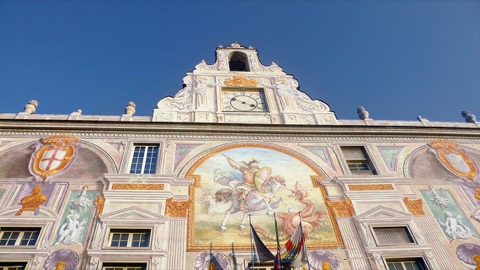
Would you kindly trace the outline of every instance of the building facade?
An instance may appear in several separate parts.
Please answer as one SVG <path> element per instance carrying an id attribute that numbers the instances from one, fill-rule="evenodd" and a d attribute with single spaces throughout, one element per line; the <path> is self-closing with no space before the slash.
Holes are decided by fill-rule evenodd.
<path id="1" fill-rule="evenodd" d="M 432 122 L 419 117 L 418 121 L 380 121 L 371 119 L 363 107 L 358 110 L 360 120 L 339 120 L 326 103 L 312 99 L 298 88 L 298 82 L 274 63 L 268 66 L 261 64 L 255 49 L 235 43 L 216 50 L 216 62 L 210 65 L 202 61 L 183 78 L 184 87 L 174 96 L 160 99 L 152 116 L 135 116 L 135 103 L 129 103 L 123 116 L 83 116 L 80 111 L 67 115 L 34 114 L 39 103 L 31 100 L 24 112 L 0 115 L 0 269 L 102 269 L 107 270 L 132 269 L 208 269 L 212 254 L 224 269 L 245 269 L 251 261 L 250 223 L 269 248 L 276 253 L 275 212 L 281 245 L 293 235 L 301 220 L 306 238 L 310 269 L 477 269 L 480 258 L 480 179 L 477 165 L 480 161 L 480 128 L 473 115 L 466 113 L 467 123 Z M 270 269 L 268 265 L 257 265 L 254 269 Z"/>

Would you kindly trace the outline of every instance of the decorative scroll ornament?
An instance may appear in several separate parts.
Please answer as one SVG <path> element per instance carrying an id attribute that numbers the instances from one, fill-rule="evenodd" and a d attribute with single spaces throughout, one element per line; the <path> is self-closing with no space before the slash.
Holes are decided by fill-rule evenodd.
<path id="1" fill-rule="evenodd" d="M 77 137 L 68 135 L 54 135 L 41 139 L 41 143 L 36 145 L 36 151 L 32 154 L 32 158 L 30 162 L 30 169 L 33 174 L 40 176 L 44 180 L 49 176 L 54 175 L 66 170 L 72 163 L 75 157 L 78 139 Z"/>
<path id="2" fill-rule="evenodd" d="M 406 197 L 404 197 L 403 200 L 409 211 L 414 215 L 425 215 L 423 208 L 423 203 L 422 199 L 411 200 Z"/>
<path id="3" fill-rule="evenodd" d="M 225 80 L 225 85 L 231 87 L 255 87 L 258 85 L 258 81 L 254 79 L 249 79 L 242 75 L 237 75 L 232 79 L 230 78 Z"/>
<path id="4" fill-rule="evenodd" d="M 139 184 L 121 183 L 116 183 L 112 185 L 112 189 L 119 190 L 164 190 L 164 184 Z"/>
<path id="5" fill-rule="evenodd" d="M 351 200 L 347 198 L 346 200 L 334 202 L 335 201 L 326 201 L 326 204 L 330 211 L 332 211 L 336 218 L 343 217 L 349 217 L 353 216 L 355 212 Z"/>
<path id="6" fill-rule="evenodd" d="M 380 190 L 394 190 L 394 188 L 392 184 L 366 184 L 364 185 L 348 185 L 349 190 L 354 191 L 361 191 Z"/>
<path id="7" fill-rule="evenodd" d="M 465 152 L 458 148 L 458 144 L 449 141 L 439 140 L 435 140 L 427 144 L 434 149 L 430 150 L 435 154 L 435 156 L 446 169 L 455 174 L 459 176 L 468 180 L 472 180 L 478 175 L 478 171 L 474 162 Z"/>
<path id="8" fill-rule="evenodd" d="M 187 217 L 188 211 L 192 203 L 191 201 L 175 201 L 171 198 L 166 199 L 166 214 L 170 216 L 171 217 Z"/>

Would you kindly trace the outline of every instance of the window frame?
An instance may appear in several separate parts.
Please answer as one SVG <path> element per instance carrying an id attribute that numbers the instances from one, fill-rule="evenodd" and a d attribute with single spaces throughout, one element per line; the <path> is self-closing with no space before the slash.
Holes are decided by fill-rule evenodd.
<path id="1" fill-rule="evenodd" d="M 412 261 L 412 260 L 416 262 L 420 262 L 420 264 L 422 264 L 423 269 L 418 269 L 421 270 L 430 270 L 430 268 L 427 262 L 423 256 L 411 256 L 413 257 L 408 256 L 410 257 L 390 258 L 383 258 L 387 270 L 389 270 L 390 269 L 388 263 L 399 262 L 403 263 L 402 264 L 402 269 L 400 270 L 408 270 L 403 264 L 405 262 L 408 260 Z"/>
<path id="2" fill-rule="evenodd" d="M 387 226 L 383 225 L 372 225 L 370 227 L 376 246 L 382 247 L 391 246 L 400 246 L 407 245 L 405 246 L 414 245 L 418 245 L 413 233 L 410 229 L 408 225 L 391 225 Z M 375 229 L 379 229 L 377 228 L 404 228 L 407 234 L 408 238 L 410 238 L 412 242 L 408 243 L 397 243 L 399 244 L 393 243 L 390 244 L 386 243 L 380 243 L 379 239 L 375 230 Z"/>
<path id="3" fill-rule="evenodd" d="M 148 263 L 144 262 L 103 262 L 102 265 L 101 270 L 108 270 L 107 266 L 108 267 L 112 267 L 113 269 L 114 270 L 118 270 L 115 268 L 118 268 L 122 270 L 126 270 L 130 267 L 141 267 L 140 270 L 147 270 L 148 268 Z"/>
<path id="4" fill-rule="evenodd" d="M 367 148 L 363 145 L 344 145 L 339 147 L 342 153 L 343 157 L 344 160 L 347 166 L 346 166 L 351 175 L 365 176 L 378 175 L 378 172 L 375 165 L 368 152 Z M 345 155 L 345 150 L 348 148 L 357 148 L 362 152 L 364 159 L 348 159 Z M 367 170 L 352 170 L 351 166 L 349 165 L 354 165 L 354 164 L 364 165 L 369 169 Z M 370 172 L 368 173 L 360 173 L 362 172 Z M 362 166 L 356 166 L 359 167 L 364 167 Z M 354 173 L 356 172 L 361 172 L 359 173 Z"/>
<path id="5" fill-rule="evenodd" d="M 152 143 L 134 143 L 132 146 L 132 152 L 130 156 L 129 163 L 128 172 L 129 174 L 156 174 L 158 169 L 160 153 L 160 145 L 158 144 Z M 153 164 L 153 162 L 148 164 L 147 163 L 147 162 L 149 150 L 154 148 L 158 149 L 156 150 L 156 155 L 154 158 L 155 161 L 153 166 L 148 173 L 145 173 L 145 169 L 149 164 Z M 137 147 L 139 148 L 142 147 L 146 147 L 141 158 L 137 156 L 137 158 L 141 160 L 141 164 L 138 162 L 134 163 L 135 155 Z M 133 168 L 134 165 L 139 166 L 136 164 L 140 164 L 140 171 L 139 173 L 135 172 L 132 172 Z M 152 173 L 152 169 L 153 167 L 153 173 Z M 137 168 L 135 168 L 136 172 Z"/>
<path id="6" fill-rule="evenodd" d="M 28 262 L 22 261 L 15 262 L 7 261 L 0 261 L 0 270 L 6 270 L 10 269 L 7 267 L 13 267 L 15 266 L 20 267 L 24 267 L 22 268 L 16 268 L 19 270 L 23 270 L 27 269 Z"/>
<path id="7" fill-rule="evenodd" d="M 152 234 L 153 230 L 150 228 L 139 228 L 135 229 L 129 228 L 119 228 L 113 227 L 115 228 L 110 228 L 108 232 L 108 237 L 106 237 L 106 243 L 105 247 L 107 248 L 116 249 L 149 249 L 151 248 L 152 238 Z M 136 233 L 147 233 L 148 237 L 148 245 L 146 246 L 137 246 L 139 247 L 132 246 L 133 239 L 133 235 Z M 126 246 L 112 246 L 113 237 L 115 233 L 126 234 L 128 235 L 127 244 Z"/>
<path id="8" fill-rule="evenodd" d="M 42 227 L 16 227 L 4 226 L 0 226 L 0 241 L 2 240 L 5 233 L 6 232 L 14 232 L 18 231 L 19 235 L 16 237 L 15 242 L 13 245 L 8 245 L 8 241 L 9 242 L 11 238 L 7 238 L 9 239 L 5 245 L 0 245 L 0 248 L 9 248 L 13 247 L 18 248 L 36 248 L 41 238 Z M 29 232 L 37 232 L 37 237 L 36 235 L 35 243 L 32 245 L 21 245 L 22 241 L 26 240 L 22 238 L 24 238 L 25 234 Z M 27 241 L 28 242 L 32 241 L 32 239 L 31 235 Z"/>

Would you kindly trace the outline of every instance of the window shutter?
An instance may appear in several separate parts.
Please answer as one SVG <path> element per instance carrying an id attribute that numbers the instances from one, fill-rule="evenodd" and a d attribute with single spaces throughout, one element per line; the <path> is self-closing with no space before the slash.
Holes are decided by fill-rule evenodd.
<path id="1" fill-rule="evenodd" d="M 362 147 L 343 147 L 342 150 L 346 160 L 367 160 L 367 159 L 363 151 Z"/>
<path id="2" fill-rule="evenodd" d="M 386 228 L 374 228 L 374 231 L 379 245 L 386 245 L 407 244 L 414 243 L 414 242 L 407 228 L 405 227 L 390 227 Z"/>

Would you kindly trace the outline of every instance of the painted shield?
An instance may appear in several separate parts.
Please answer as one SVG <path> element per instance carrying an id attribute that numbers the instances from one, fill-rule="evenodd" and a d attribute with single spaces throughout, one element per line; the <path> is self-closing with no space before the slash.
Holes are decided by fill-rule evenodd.
<path id="1" fill-rule="evenodd" d="M 258 190 L 265 193 L 265 189 L 264 188 L 270 179 L 271 172 L 272 170 L 270 167 L 266 166 L 258 170 L 255 175 L 255 183 Z"/>
<path id="2" fill-rule="evenodd" d="M 474 163 L 467 154 L 460 150 L 456 149 L 450 152 L 446 151 L 440 148 L 437 152 L 438 157 L 443 165 L 452 172 L 457 175 L 465 178 L 469 180 L 473 180 L 478 173 Z"/>
<path id="3" fill-rule="evenodd" d="M 70 165 L 74 158 L 76 153 L 76 147 L 75 143 L 79 140 L 77 137 L 64 135 L 54 135 L 42 139 L 43 144 L 37 151 L 33 153 L 31 167 L 34 173 L 45 179 L 49 176 L 57 174 L 62 171 L 63 171 Z"/>
<path id="4" fill-rule="evenodd" d="M 436 149 L 435 154 L 436 157 L 441 163 L 444 167 L 453 173 L 465 179 L 469 180 L 473 180 L 477 176 L 478 172 L 477 168 L 474 162 L 465 152 L 458 148 L 458 144 L 454 143 L 455 142 L 437 140 L 429 143 L 429 146 Z"/>

